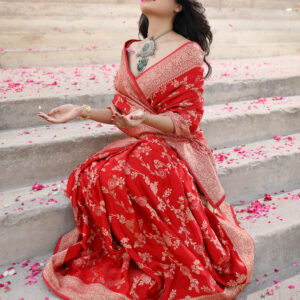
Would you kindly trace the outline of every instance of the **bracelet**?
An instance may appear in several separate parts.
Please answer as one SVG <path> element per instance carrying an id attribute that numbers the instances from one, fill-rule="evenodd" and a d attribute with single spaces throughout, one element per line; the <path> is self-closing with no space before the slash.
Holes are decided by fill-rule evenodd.
<path id="1" fill-rule="evenodd" d="M 80 120 L 85 120 L 90 118 L 91 111 L 91 107 L 89 105 L 85 104 L 84 104 L 80 107 L 83 108 L 86 110 L 87 114 L 87 115 L 86 117 L 80 116 Z"/>

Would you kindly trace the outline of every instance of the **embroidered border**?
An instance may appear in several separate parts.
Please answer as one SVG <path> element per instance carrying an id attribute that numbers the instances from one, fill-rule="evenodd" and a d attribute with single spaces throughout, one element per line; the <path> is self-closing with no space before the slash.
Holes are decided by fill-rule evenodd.
<path id="1" fill-rule="evenodd" d="M 146 98 L 148 98 L 152 95 L 156 94 L 159 90 L 167 85 L 171 81 L 185 73 L 190 70 L 196 67 L 201 67 L 203 64 L 203 59 L 204 53 L 202 49 L 195 43 L 189 43 L 156 65 L 155 65 L 146 72 L 141 74 L 136 80 L 140 88 L 143 92 Z"/>

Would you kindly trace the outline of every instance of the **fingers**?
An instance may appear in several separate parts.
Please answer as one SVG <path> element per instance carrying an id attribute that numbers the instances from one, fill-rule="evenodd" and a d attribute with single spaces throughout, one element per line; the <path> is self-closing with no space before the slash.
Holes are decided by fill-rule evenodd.
<path id="1" fill-rule="evenodd" d="M 124 115 L 122 115 L 117 112 L 112 115 L 112 119 L 113 121 L 118 119 L 119 118 L 124 119 Z"/>
<path id="2" fill-rule="evenodd" d="M 54 123 L 62 123 L 62 121 L 60 120 L 58 120 L 52 117 L 48 117 L 47 121 Z"/>
<path id="3" fill-rule="evenodd" d="M 48 118 L 48 115 L 44 114 L 46 113 L 40 112 L 39 111 L 38 115 L 43 118 L 46 119 Z"/>
<path id="4" fill-rule="evenodd" d="M 116 126 L 120 128 L 121 126 L 121 128 L 129 126 L 125 123 L 127 123 L 126 120 L 125 116 L 120 114 L 121 113 L 115 112 L 112 116 L 112 123 Z"/>
<path id="5" fill-rule="evenodd" d="M 43 118 L 49 122 L 56 123 L 60 123 L 60 121 L 54 118 L 49 116 L 46 114 L 42 112 L 39 112 L 39 116 Z"/>
<path id="6" fill-rule="evenodd" d="M 51 110 L 48 114 L 50 116 L 55 113 L 59 112 L 59 109 L 57 108 L 55 108 Z"/>
<path id="7" fill-rule="evenodd" d="M 130 117 L 130 120 L 138 120 L 144 117 L 144 111 L 141 109 L 139 109 L 135 111 L 130 115 L 129 119 Z"/>

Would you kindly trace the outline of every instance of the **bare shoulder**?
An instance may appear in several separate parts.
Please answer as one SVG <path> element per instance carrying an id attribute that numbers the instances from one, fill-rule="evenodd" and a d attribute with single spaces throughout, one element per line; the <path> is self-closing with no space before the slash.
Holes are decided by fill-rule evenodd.
<path id="1" fill-rule="evenodd" d="M 175 49 L 180 47 L 180 46 L 184 45 L 188 43 L 189 47 L 191 47 L 191 48 L 202 56 L 203 56 L 204 53 L 201 46 L 200 47 L 199 43 L 186 38 L 182 38 L 182 39 L 173 42 L 174 46 Z"/>
<path id="2" fill-rule="evenodd" d="M 190 42 L 192 41 L 188 39 L 183 37 L 179 42 L 179 44 L 183 43 L 182 44 L 189 42 Z"/>
<path id="3" fill-rule="evenodd" d="M 184 37 L 180 37 L 182 38 L 177 38 L 177 39 L 173 41 L 169 41 L 169 42 L 165 44 L 168 46 L 173 45 L 175 47 L 179 47 L 189 42 L 190 42 L 192 41 Z"/>

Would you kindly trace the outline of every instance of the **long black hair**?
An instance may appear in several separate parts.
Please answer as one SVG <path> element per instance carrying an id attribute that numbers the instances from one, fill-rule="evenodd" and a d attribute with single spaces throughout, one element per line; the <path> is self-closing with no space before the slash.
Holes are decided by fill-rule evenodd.
<path id="1" fill-rule="evenodd" d="M 175 16 L 173 24 L 173 31 L 179 34 L 192 41 L 197 42 L 205 53 L 203 61 L 208 65 L 208 71 L 204 78 L 205 79 L 209 77 L 211 73 L 211 66 L 206 60 L 206 56 L 208 56 L 210 52 L 210 45 L 213 39 L 213 35 L 205 15 L 205 9 L 201 3 L 196 0 L 175 0 L 177 4 L 182 5 L 182 10 Z M 145 39 L 148 35 L 148 29 L 149 23 L 148 19 L 146 15 L 142 13 L 139 20 L 139 32 Z"/>

